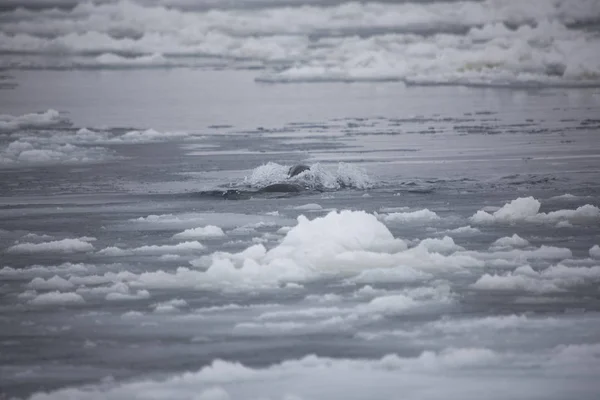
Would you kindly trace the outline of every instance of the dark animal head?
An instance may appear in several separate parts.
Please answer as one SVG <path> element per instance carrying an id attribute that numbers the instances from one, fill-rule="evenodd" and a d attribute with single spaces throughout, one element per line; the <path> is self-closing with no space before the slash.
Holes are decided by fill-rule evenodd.
<path id="1" fill-rule="evenodd" d="M 299 174 L 305 171 L 310 169 L 310 167 L 306 165 L 300 164 L 298 164 L 291 167 L 288 172 L 288 177 L 290 177 L 290 178 Z"/>

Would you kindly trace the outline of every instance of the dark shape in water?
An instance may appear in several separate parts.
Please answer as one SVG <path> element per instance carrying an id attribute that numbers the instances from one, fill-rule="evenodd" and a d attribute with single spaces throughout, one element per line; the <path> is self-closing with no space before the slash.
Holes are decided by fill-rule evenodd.
<path id="1" fill-rule="evenodd" d="M 294 195 L 307 190 L 303 186 L 293 183 L 280 182 L 268 185 L 257 190 L 232 189 L 222 190 L 214 190 L 198 192 L 191 195 L 196 197 L 221 198 L 228 200 L 242 200 L 251 198 L 254 196 L 263 194 L 266 197 L 273 197 L 272 192 L 277 197 Z M 290 178 L 310 169 L 308 165 L 298 164 L 293 166 L 289 169 L 288 176 Z"/>
<path id="2" fill-rule="evenodd" d="M 310 167 L 306 165 L 300 164 L 298 164 L 291 167 L 288 172 L 288 177 L 290 177 L 290 178 L 299 174 L 305 171 L 310 169 Z"/>
<path id="3" fill-rule="evenodd" d="M 287 193 L 298 192 L 302 191 L 303 188 L 300 186 L 295 184 L 285 183 L 276 183 L 267 186 L 258 190 L 258 192 L 280 192 Z"/>

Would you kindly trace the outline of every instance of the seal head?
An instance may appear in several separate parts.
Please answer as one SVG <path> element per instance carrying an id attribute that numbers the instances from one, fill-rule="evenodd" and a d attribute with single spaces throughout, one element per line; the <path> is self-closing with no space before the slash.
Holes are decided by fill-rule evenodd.
<path id="1" fill-rule="evenodd" d="M 290 178 L 295 176 L 305 171 L 310 169 L 310 167 L 306 165 L 300 164 L 298 164 L 291 167 L 288 172 L 288 177 Z"/>

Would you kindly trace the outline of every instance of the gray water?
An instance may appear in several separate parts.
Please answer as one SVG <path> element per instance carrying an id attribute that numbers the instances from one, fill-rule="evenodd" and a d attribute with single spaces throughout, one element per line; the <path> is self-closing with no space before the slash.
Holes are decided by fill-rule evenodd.
<path id="1" fill-rule="evenodd" d="M 379 52 L 389 39 L 449 42 L 449 37 L 473 35 L 497 19 L 525 24 L 511 38 L 551 51 L 528 36 L 527 21 L 549 19 L 556 42 L 580 34 L 591 55 L 596 38 L 586 22 L 596 3 L 531 8 L 494 2 L 464 2 L 459 25 L 444 25 L 431 16 L 451 4 L 430 2 L 365 4 L 314 2 L 303 8 L 284 8 L 268 2 L 231 2 L 226 5 L 178 3 L 173 10 L 120 2 L 54 10 L 32 6 L 32 11 L 3 10 L 2 46 L 27 33 L 43 41 L 62 40 L 87 51 L 68 49 L 69 57 L 52 54 L 61 46 L 26 52 L 9 52 L 0 104 L 0 396 L 41 399 L 539 399 L 597 399 L 600 393 L 600 200 L 600 94 L 590 73 L 580 78 L 542 74 L 524 82 L 514 63 L 436 85 L 415 83 L 412 76 L 382 76 L 372 64 L 319 75 L 318 63 L 344 62 L 303 47 L 293 63 L 274 56 L 218 55 L 219 64 L 198 66 L 205 56 L 162 53 L 167 59 L 193 61 L 185 65 L 87 65 L 104 53 L 93 36 L 76 36 L 112 27 L 144 50 L 175 38 L 190 46 L 193 28 L 230 35 L 248 48 L 278 51 L 274 46 L 250 46 L 252 40 L 311 40 L 349 51 L 341 41 L 376 39 L 371 43 Z M 300 193 L 262 192 L 261 187 L 282 182 L 302 187 Z M 315 68 L 307 79 L 289 79 L 289 66 Z M 386 14 L 411 11 L 414 25 L 384 19 Z M 311 170 L 289 179 L 287 169 L 300 162 Z M 586 70 L 596 65 L 589 56 L 576 64 Z M 167 29 L 175 19 L 186 36 Z M 414 31 L 415 27 L 444 28 L 445 32 Z M 434 66 L 463 73 L 451 62 Z M 146 43 L 142 39 L 158 31 L 161 39 Z M 369 51 L 357 43 L 356 56 Z M 530 73 L 533 65 L 519 58 Z M 263 29 L 256 37 L 245 33 Z"/>

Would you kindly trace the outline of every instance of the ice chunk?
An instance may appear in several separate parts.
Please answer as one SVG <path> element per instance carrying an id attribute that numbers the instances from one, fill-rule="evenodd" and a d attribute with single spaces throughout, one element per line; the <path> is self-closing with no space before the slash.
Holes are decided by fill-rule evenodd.
<path id="1" fill-rule="evenodd" d="M 539 213 L 541 203 L 532 197 L 519 198 L 506 204 L 500 209 L 492 214 L 481 210 L 470 218 L 471 222 L 476 224 L 509 223 L 513 224 L 518 222 L 541 223 L 558 223 L 564 221 L 577 224 L 596 223 L 600 221 L 600 209 L 592 205 L 585 205 L 573 210 L 560 210 L 547 213 Z"/>
<path id="2" fill-rule="evenodd" d="M 38 243 L 22 243 L 14 245 L 8 248 L 6 252 L 24 254 L 46 252 L 71 253 L 82 252 L 89 252 L 94 250 L 94 246 L 88 242 L 80 239 L 64 239 L 62 240 Z"/>
<path id="3" fill-rule="evenodd" d="M 512 234 L 514 235 L 510 237 L 503 237 L 495 241 L 492 245 L 492 247 L 524 247 L 529 246 L 529 242 L 516 234 Z"/>
<path id="4" fill-rule="evenodd" d="M 50 292 L 37 295 L 37 296 L 29 301 L 30 304 L 37 306 L 53 306 L 62 305 L 79 304 L 86 303 L 82 296 L 76 293 L 70 292 L 64 292 L 54 291 Z"/>
<path id="5" fill-rule="evenodd" d="M 213 225 L 206 225 L 208 226 L 188 229 L 173 236 L 174 239 L 195 239 L 216 237 L 225 236 L 225 234 L 221 228 Z"/>
<path id="6" fill-rule="evenodd" d="M 598 245 L 594 245 L 591 249 L 590 247 L 589 253 L 592 258 L 595 258 L 600 259 L 600 246 Z"/>
<path id="7" fill-rule="evenodd" d="M 404 223 L 427 222 L 435 221 L 441 219 L 436 213 L 431 211 L 427 209 L 423 209 L 412 212 L 401 212 L 391 213 L 382 217 L 385 222 L 391 222 L 395 223 L 399 222 Z"/>
<path id="8" fill-rule="evenodd" d="M 69 120 L 63 116 L 62 117 L 58 111 L 51 109 L 49 109 L 42 113 L 35 113 L 18 116 L 6 115 L 0 115 L 0 133 L 5 132 L 10 132 L 27 128 L 48 128 L 60 125 L 70 124 Z"/>

